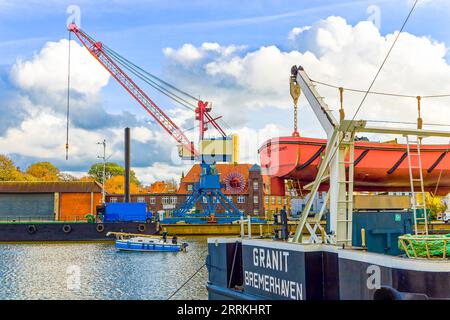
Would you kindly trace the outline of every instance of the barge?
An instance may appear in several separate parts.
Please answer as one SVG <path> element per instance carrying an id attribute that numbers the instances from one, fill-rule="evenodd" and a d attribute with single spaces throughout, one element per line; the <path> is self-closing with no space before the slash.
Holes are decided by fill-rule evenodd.
<path id="1" fill-rule="evenodd" d="M 271 189 L 283 193 L 286 180 L 301 180 L 297 189 L 311 193 L 302 211 L 295 233 L 288 235 L 286 222 L 281 237 L 276 234 L 274 239 L 254 239 L 250 236 L 237 238 L 208 238 L 207 266 L 209 274 L 207 288 L 210 299 L 251 300 L 265 299 L 312 300 L 401 300 L 450 299 L 450 236 L 432 234 L 426 202 L 426 192 L 433 183 L 437 193 L 448 194 L 448 146 L 423 145 L 423 139 L 430 137 L 450 138 L 450 132 L 423 130 L 419 112 L 418 128 L 404 128 L 370 127 L 365 120 L 346 120 L 341 96 L 340 122 L 336 120 L 303 68 L 295 66 L 291 70 L 290 86 L 295 108 L 302 90 L 327 136 L 327 141 L 300 138 L 295 125 L 292 139 L 285 139 L 277 144 L 271 140 L 260 149 L 261 163 L 271 179 Z M 391 211 L 381 206 L 373 211 L 359 212 L 354 208 L 355 190 L 363 192 L 408 191 L 411 201 L 407 208 Z M 356 137 L 356 133 L 372 133 L 398 135 L 405 138 L 407 144 L 399 145 L 360 143 Z M 327 190 L 327 196 L 320 211 L 309 220 L 313 199 L 320 190 Z M 436 183 L 433 171 L 438 167 L 443 185 Z M 327 225 L 324 229 L 320 223 L 327 215 Z M 373 202 L 377 202 L 377 195 L 372 193 Z M 392 163 L 393 167 L 387 168 L 386 163 Z"/>
<path id="2" fill-rule="evenodd" d="M 50 242 L 70 242 L 115 241 L 105 235 L 109 232 L 119 232 L 136 233 L 146 235 L 151 235 L 159 233 L 158 225 L 154 223 L 132 222 L 126 222 L 108 222 L 100 223 L 78 222 L 38 222 L 16 223 L 0 223 L 0 242 L 7 243 L 16 243 L 27 242 L 31 243 Z"/>

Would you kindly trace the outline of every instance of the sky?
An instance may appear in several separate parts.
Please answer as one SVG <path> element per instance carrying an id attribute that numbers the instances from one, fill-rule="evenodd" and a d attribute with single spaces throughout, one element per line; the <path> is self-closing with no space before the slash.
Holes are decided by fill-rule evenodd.
<path id="1" fill-rule="evenodd" d="M 65 160 L 67 70 L 69 41 L 66 23 L 74 18 L 85 32 L 143 68 L 197 97 L 212 102 L 214 114 L 224 116 L 220 122 L 228 134 L 239 134 L 241 143 L 241 162 L 258 163 L 257 148 L 270 137 L 291 135 L 293 126 L 293 110 L 288 81 L 292 64 L 304 66 L 311 78 L 348 87 L 367 89 L 412 5 L 412 0 L 335 1 L 329 0 L 216 1 L 106 0 L 91 1 L 35 0 L 22 1 L 0 0 L 0 152 L 10 156 L 22 170 L 35 161 L 51 161 L 63 171 L 82 176 L 103 151 L 97 142 L 107 139 L 107 155 L 113 161 L 123 164 L 123 129 L 128 126 L 132 128 L 132 165 L 141 181 L 147 184 L 156 180 L 177 178 L 193 164 L 178 160 L 175 142 L 73 38 L 71 44 L 71 99 L 69 160 Z M 420 0 L 418 5 L 374 86 L 374 90 L 419 95 L 450 93 L 450 57 L 448 53 L 450 42 L 450 0 Z M 414 100 L 369 96 L 357 118 L 414 122 L 417 117 Z M 143 84 L 142 89 L 194 140 L 197 136 L 193 112 L 182 108 Z M 445 98 L 423 101 L 425 124 L 449 124 L 450 104 Z M 300 101 L 299 126 L 301 135 L 315 137 L 326 136 L 303 97 Z M 337 111 L 338 93 L 335 89 L 317 87 L 332 110 Z M 353 115 L 362 97 L 357 94 L 345 94 L 346 114 Z M 372 136 L 374 140 L 390 139 L 382 136 Z M 215 136 L 214 130 L 208 130 L 208 136 Z"/>

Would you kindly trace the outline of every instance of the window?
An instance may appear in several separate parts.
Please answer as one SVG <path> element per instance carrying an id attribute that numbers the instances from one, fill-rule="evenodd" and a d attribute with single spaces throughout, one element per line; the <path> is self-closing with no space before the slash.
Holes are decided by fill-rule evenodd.
<path id="1" fill-rule="evenodd" d="M 254 209 L 253 212 L 254 215 L 259 215 L 259 210 L 258 209 Z"/>
<path id="2" fill-rule="evenodd" d="M 194 190 L 193 189 L 193 185 L 192 184 L 188 184 L 187 186 L 187 190 L 190 191 Z"/>
<path id="3" fill-rule="evenodd" d="M 237 203 L 242 204 L 246 202 L 246 197 L 241 195 L 237 197 Z"/>
<path id="4" fill-rule="evenodd" d="M 137 202 L 141 203 L 145 203 L 145 197 L 137 197 Z"/>
<path id="5" fill-rule="evenodd" d="M 232 202 L 233 202 L 233 196 L 227 195 L 229 196 L 226 196 L 229 201 Z"/>
<path id="6" fill-rule="evenodd" d="M 162 197 L 162 204 L 164 205 L 169 204 L 169 197 L 165 196 L 166 197 Z"/>
<path id="7" fill-rule="evenodd" d="M 265 203 L 268 204 L 269 204 L 269 197 L 267 196 L 265 196 Z"/>
<path id="8" fill-rule="evenodd" d="M 171 200 L 171 204 L 176 204 L 177 202 L 177 197 L 173 197 L 175 196 L 171 197 L 170 202 Z"/>
<path id="9" fill-rule="evenodd" d="M 111 197 L 110 199 L 110 203 L 117 203 L 117 198 L 115 197 Z"/>
<path id="10" fill-rule="evenodd" d="M 256 180 L 253 180 L 253 188 L 254 190 L 258 190 L 259 186 L 258 180 L 254 179 Z"/>
<path id="11" fill-rule="evenodd" d="M 284 204 L 287 205 L 288 204 L 288 200 L 285 196 L 284 200 Z"/>
<path id="12" fill-rule="evenodd" d="M 155 197 L 151 197 L 150 200 L 150 204 L 153 204 L 153 206 L 156 202 L 156 198 Z"/>
<path id="13" fill-rule="evenodd" d="M 281 205 L 282 203 L 282 198 L 280 195 L 278 198 L 278 204 Z"/>
<path id="14" fill-rule="evenodd" d="M 258 204 L 259 202 L 259 197 L 258 196 L 254 196 L 253 198 L 253 202 L 254 204 Z"/>
<path id="15" fill-rule="evenodd" d="M 206 204 L 207 204 L 207 197 L 203 197 L 203 203 Z"/>
<path id="16" fill-rule="evenodd" d="M 274 206 L 276 202 L 276 197 L 274 196 L 272 196 L 271 198 L 271 202 Z"/>

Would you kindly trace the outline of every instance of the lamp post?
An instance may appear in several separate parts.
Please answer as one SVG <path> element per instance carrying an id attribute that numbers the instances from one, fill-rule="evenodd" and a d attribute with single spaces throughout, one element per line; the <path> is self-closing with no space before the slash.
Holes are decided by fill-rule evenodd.
<path id="1" fill-rule="evenodd" d="M 106 167 L 106 159 L 107 161 L 106 154 L 106 141 L 105 139 L 101 142 L 97 142 L 98 145 L 103 145 L 103 156 L 97 156 L 97 158 L 102 159 L 103 159 L 103 164 L 102 181 L 102 203 L 105 204 L 105 185 Z"/>

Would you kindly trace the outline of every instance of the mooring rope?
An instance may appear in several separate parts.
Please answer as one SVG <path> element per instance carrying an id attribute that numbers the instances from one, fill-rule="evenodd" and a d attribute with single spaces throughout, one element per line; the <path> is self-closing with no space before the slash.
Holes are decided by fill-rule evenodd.
<path id="1" fill-rule="evenodd" d="M 166 300 L 169 300 L 174 296 L 186 285 L 202 270 L 202 268 L 206 266 L 207 262 L 205 261 L 190 277 L 169 296 Z M 202 255 L 208 251 L 209 250 L 204 250 L 206 251 L 203 251 L 201 255 Z"/>

